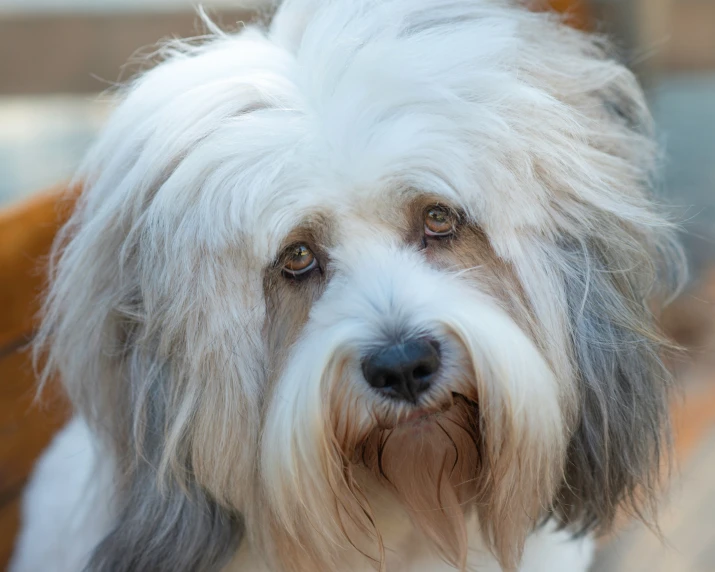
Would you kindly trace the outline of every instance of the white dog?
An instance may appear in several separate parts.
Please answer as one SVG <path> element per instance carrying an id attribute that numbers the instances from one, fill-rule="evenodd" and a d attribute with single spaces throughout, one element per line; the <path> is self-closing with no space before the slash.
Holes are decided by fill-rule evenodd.
<path id="1" fill-rule="evenodd" d="M 651 506 L 664 445 L 669 380 L 659 357 L 664 343 L 652 319 L 678 269 L 678 248 L 648 197 L 657 155 L 645 100 L 632 74 L 609 55 L 602 42 L 509 0 L 286 0 L 266 28 L 250 26 L 232 35 L 215 30 L 203 44 L 172 44 L 162 63 L 133 82 L 79 174 L 86 187 L 77 211 L 59 239 L 37 349 L 47 362 L 45 376 L 60 374 L 77 416 L 40 461 L 28 493 L 13 571 L 183 572 L 187 571 L 284 572 L 584 571 L 589 567 L 593 534 L 607 529 L 621 507 L 641 514 Z"/>

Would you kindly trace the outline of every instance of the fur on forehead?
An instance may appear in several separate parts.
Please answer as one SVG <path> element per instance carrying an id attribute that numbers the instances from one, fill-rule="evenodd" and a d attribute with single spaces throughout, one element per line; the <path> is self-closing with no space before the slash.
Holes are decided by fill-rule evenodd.
<path id="1" fill-rule="evenodd" d="M 174 45 L 166 49 L 167 61 L 137 80 L 85 167 L 101 189 L 103 179 L 119 180 L 142 203 L 148 193 L 156 193 L 154 204 L 161 215 L 191 216 L 211 230 L 214 240 L 234 240 L 237 230 L 249 234 L 269 228 L 279 238 L 316 203 L 322 205 L 366 201 L 400 185 L 449 195 L 480 223 L 501 255 L 520 252 L 519 239 L 529 229 L 552 235 L 561 226 L 578 233 L 573 221 L 595 208 L 637 221 L 653 219 L 638 192 L 650 175 L 653 157 L 648 115 L 631 74 L 607 57 L 593 41 L 546 16 L 515 9 L 508 2 L 468 1 L 305 2 L 286 2 L 268 30 L 250 27 L 237 34 L 220 34 L 202 46 Z M 617 98 L 629 100 L 628 121 L 612 111 Z"/>

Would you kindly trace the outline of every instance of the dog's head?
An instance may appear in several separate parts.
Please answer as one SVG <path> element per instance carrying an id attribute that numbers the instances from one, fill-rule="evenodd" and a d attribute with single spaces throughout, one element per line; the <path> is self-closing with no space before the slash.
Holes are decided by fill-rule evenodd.
<path id="1" fill-rule="evenodd" d="M 244 533 L 284 570 L 337 570 L 346 550 L 360 550 L 380 561 L 382 545 L 370 498 L 375 489 L 397 500 L 445 559 L 463 568 L 467 550 L 464 519 L 476 513 L 485 538 L 506 569 L 514 568 L 527 533 L 549 516 L 577 531 L 609 526 L 619 505 L 639 510 L 658 473 L 666 411 L 667 378 L 659 357 L 662 343 L 650 313 L 662 299 L 653 286 L 664 283 L 674 265 L 670 232 L 647 199 L 655 157 L 649 114 L 633 76 L 605 53 L 595 40 L 508 2 L 411 0 L 309 2 L 295 0 L 282 7 L 268 30 L 250 28 L 194 46 L 173 46 L 164 62 L 133 83 L 81 172 L 86 187 L 80 206 L 60 240 L 39 348 L 49 351 L 49 371 L 59 371 L 75 404 L 112 448 L 118 467 L 117 525 L 94 554 L 90 569 L 194 571 L 218 566 Z"/>

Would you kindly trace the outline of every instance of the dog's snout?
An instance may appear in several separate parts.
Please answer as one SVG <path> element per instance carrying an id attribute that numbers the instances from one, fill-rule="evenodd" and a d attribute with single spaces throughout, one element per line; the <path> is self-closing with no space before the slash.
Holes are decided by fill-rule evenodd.
<path id="1" fill-rule="evenodd" d="M 439 343 L 433 340 L 423 338 L 419 338 L 381 348 L 367 356 L 363 361 L 363 371 L 365 378 L 370 385 L 391 397 L 416 403 L 420 395 L 428 389 L 441 363 Z"/>

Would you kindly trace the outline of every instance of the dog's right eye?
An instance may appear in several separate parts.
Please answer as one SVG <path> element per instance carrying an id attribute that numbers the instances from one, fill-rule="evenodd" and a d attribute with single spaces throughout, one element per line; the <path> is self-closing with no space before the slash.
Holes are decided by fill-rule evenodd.
<path id="1" fill-rule="evenodd" d="M 311 249 L 303 243 L 299 243 L 291 246 L 286 250 L 282 270 L 285 277 L 292 278 L 302 278 L 318 267 L 317 259 Z"/>
<path id="2" fill-rule="evenodd" d="M 455 216 L 448 208 L 437 205 L 432 207 L 425 212 L 425 225 L 424 232 L 426 237 L 435 238 L 443 238 L 451 236 L 454 234 L 457 221 Z"/>

